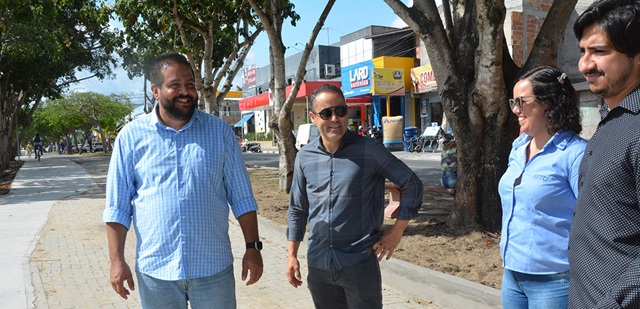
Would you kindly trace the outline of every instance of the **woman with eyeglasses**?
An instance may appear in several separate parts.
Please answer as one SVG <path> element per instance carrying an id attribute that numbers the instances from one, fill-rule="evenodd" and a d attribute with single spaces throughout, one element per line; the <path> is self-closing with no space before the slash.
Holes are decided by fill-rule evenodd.
<path id="1" fill-rule="evenodd" d="M 513 142 L 507 169 L 498 184 L 503 209 L 500 247 L 504 270 L 502 282 L 502 308 L 567 308 L 569 283 L 568 243 L 571 219 L 578 192 L 578 170 L 587 142 L 578 135 L 582 131 L 577 95 L 567 75 L 557 68 L 546 66 L 536 68 L 524 74 L 515 85 L 513 95 L 509 102 L 512 111 L 517 117 L 522 134 Z"/>

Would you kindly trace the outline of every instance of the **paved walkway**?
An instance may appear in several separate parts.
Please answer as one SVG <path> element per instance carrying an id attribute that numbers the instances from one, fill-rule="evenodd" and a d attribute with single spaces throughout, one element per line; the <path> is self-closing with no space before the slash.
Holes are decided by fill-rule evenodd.
<path id="1" fill-rule="evenodd" d="M 105 203 L 103 192 L 81 166 L 70 161 L 68 156 L 44 155 L 41 162 L 27 160 L 13 184 L 11 193 L 0 197 L 0 237 L 3 249 L 0 253 L 0 266 L 5 280 L 0 281 L 0 308 L 140 308 L 139 299 L 135 291 L 126 302 L 113 292 L 108 281 L 109 269 L 107 242 L 101 215 Z M 247 287 L 240 279 L 240 260 L 244 251 L 243 237 L 237 224 L 231 224 L 230 233 L 234 251 L 238 308 L 313 308 L 310 295 L 305 286 L 296 289 L 290 286 L 283 275 L 286 262 L 286 239 L 275 235 L 272 228 L 261 224 L 261 235 L 265 244 L 263 254 L 265 269 L 263 277 L 257 284 Z M 441 308 L 431 302 L 416 299 L 400 291 L 384 286 L 384 305 L 390 308 Z M 135 233 L 129 233 L 126 250 L 128 262 L 133 266 L 135 247 Z M 307 276 L 306 265 L 303 263 L 303 276 Z M 302 256 L 301 263 L 306 259 Z"/>

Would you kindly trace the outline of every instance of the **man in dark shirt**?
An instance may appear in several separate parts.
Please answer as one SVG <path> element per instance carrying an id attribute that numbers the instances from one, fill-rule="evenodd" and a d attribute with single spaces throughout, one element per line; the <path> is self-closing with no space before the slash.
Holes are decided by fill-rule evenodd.
<path id="1" fill-rule="evenodd" d="M 312 111 L 308 114 L 318 128 L 320 137 L 301 148 L 296 158 L 290 199 L 287 238 L 289 243 L 286 275 L 291 285 L 298 288 L 302 283 L 297 252 L 306 230 L 307 220 L 310 228 L 308 250 L 308 285 L 316 308 L 382 308 L 381 276 L 378 262 L 385 257 L 389 259 L 397 246 L 410 219 L 416 216 L 422 201 L 422 183 L 414 172 L 376 141 L 348 130 L 348 111 L 342 91 L 335 86 L 323 85 L 312 94 Z M 396 221 L 392 228 L 383 233 L 384 191 L 385 177 L 401 188 L 402 198 Z"/>
<path id="2" fill-rule="evenodd" d="M 570 285 L 569 308 L 640 308 L 640 101 L 640 0 L 605 0 L 594 2 L 577 20 L 574 27 L 582 55 L 579 62 L 579 69 L 585 77 L 592 92 L 605 100 L 601 112 L 602 119 L 586 148 L 579 172 L 579 193 L 571 229 L 569 245 Z"/>

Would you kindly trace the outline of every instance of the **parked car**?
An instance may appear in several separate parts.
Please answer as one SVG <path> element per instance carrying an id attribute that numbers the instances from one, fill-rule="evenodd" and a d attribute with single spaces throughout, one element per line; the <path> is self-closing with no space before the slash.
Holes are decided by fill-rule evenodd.
<path id="1" fill-rule="evenodd" d="M 319 136 L 318 127 L 314 124 L 301 124 L 298 128 L 296 135 L 296 141 L 295 145 L 298 150 L 305 145 Z"/>
<path id="2" fill-rule="evenodd" d="M 94 143 L 93 144 L 93 148 L 92 152 L 97 152 L 99 151 L 104 152 L 103 144 L 100 142 L 96 142 Z"/>
<path id="3" fill-rule="evenodd" d="M 85 152 L 91 152 L 91 148 L 89 143 L 85 143 L 82 148 L 82 151 Z"/>

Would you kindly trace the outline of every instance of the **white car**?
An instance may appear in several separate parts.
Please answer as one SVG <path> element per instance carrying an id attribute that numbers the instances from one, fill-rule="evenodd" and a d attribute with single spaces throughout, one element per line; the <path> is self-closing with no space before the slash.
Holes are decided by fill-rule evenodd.
<path id="1" fill-rule="evenodd" d="M 104 152 L 103 144 L 100 142 L 95 142 L 93 145 L 93 150 L 91 151 L 95 152 L 99 152 L 97 151 Z"/>

